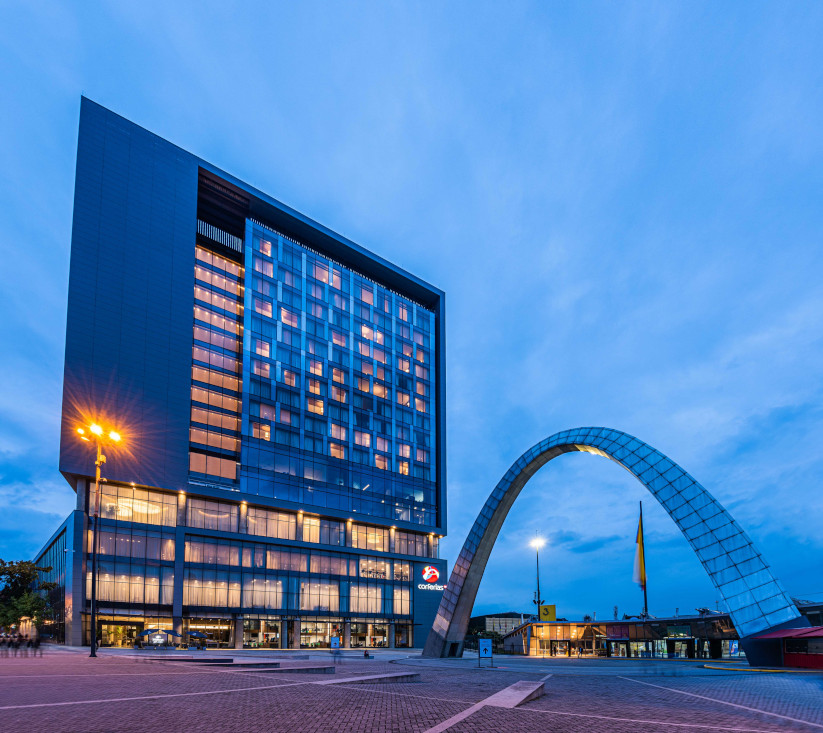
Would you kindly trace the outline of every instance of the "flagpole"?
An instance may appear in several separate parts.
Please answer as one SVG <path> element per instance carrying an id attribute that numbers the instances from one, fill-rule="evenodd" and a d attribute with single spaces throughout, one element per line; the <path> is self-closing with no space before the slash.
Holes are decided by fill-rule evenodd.
<path id="1" fill-rule="evenodd" d="M 644 619 L 648 617 L 647 583 L 647 578 L 645 570 L 645 544 L 643 535 L 642 512 L 642 499 L 640 502 L 640 516 L 641 538 L 643 549 L 643 580 L 644 608 L 644 613 L 643 611 Z"/>

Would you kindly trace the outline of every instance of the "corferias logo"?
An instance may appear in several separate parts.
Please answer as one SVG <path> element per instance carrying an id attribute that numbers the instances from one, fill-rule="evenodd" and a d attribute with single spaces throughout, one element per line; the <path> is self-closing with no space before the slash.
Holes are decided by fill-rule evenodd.
<path id="1" fill-rule="evenodd" d="M 439 578 L 439 572 L 437 568 L 433 566 L 425 566 L 422 570 L 422 575 L 424 580 L 429 583 L 433 584 L 437 582 Z"/>

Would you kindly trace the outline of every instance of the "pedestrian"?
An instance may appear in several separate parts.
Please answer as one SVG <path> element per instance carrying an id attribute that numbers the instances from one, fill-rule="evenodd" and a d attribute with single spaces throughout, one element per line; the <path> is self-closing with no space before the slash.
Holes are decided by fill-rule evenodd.
<path id="1" fill-rule="evenodd" d="M 39 655 L 42 659 L 43 654 L 41 646 L 41 642 L 39 634 L 33 642 L 33 656 L 37 656 L 39 651 Z"/>

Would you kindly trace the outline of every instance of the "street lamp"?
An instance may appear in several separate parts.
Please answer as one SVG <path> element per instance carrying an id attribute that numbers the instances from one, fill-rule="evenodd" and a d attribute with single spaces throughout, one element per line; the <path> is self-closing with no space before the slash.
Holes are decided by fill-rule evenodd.
<path id="1" fill-rule="evenodd" d="M 537 591 L 535 602 L 537 608 L 538 621 L 540 617 L 540 607 L 543 602 L 543 600 L 540 595 L 539 557 L 539 549 L 545 545 L 545 540 L 541 537 L 537 536 L 529 543 L 536 550 L 536 569 Z"/>
<path id="2" fill-rule="evenodd" d="M 96 596 L 98 541 L 99 537 L 98 532 L 100 495 L 101 467 L 106 461 L 106 457 L 102 451 L 103 443 L 117 444 L 122 440 L 118 432 L 110 430 L 107 434 L 99 424 L 93 423 L 87 427 L 92 436 L 87 435 L 87 429 L 82 427 L 77 427 L 77 432 L 81 439 L 87 442 L 95 441 L 96 445 L 95 476 L 95 495 L 94 512 L 92 522 L 92 570 L 90 623 L 91 629 L 91 646 L 90 657 L 96 657 L 97 642 L 96 623 Z"/>

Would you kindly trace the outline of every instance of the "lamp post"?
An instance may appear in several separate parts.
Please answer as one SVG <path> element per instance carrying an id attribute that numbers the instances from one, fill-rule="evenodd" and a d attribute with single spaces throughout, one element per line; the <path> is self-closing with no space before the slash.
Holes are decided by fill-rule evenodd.
<path id="1" fill-rule="evenodd" d="M 97 562 L 99 535 L 98 531 L 100 496 L 101 468 L 106 461 L 106 457 L 102 451 L 103 443 L 108 440 L 112 443 L 118 443 L 121 439 L 120 434 L 112 430 L 106 436 L 102 427 L 95 422 L 88 426 L 88 430 L 93 437 L 87 437 L 85 428 L 77 427 L 77 432 L 81 439 L 88 442 L 94 441 L 96 445 L 95 476 L 95 491 L 94 512 L 92 520 L 92 563 L 90 623 L 91 631 L 91 646 L 90 657 L 96 657 L 97 644 L 96 621 L 96 596 L 97 574 Z"/>
<path id="2" fill-rule="evenodd" d="M 537 591 L 536 598 L 534 602 L 537 607 L 537 615 L 539 621 L 540 613 L 540 607 L 543 602 L 543 600 L 540 595 L 539 557 L 539 549 L 545 545 L 545 539 L 537 536 L 529 543 L 536 550 L 536 571 Z"/>

